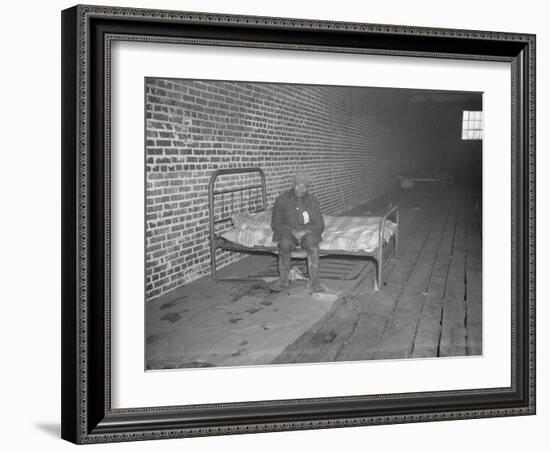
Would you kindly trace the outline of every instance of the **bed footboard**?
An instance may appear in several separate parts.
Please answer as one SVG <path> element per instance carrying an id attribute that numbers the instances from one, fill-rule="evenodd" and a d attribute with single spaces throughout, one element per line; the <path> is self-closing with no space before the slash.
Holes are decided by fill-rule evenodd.
<path id="1" fill-rule="evenodd" d="M 380 222 L 378 241 L 379 243 L 375 260 L 376 260 L 376 272 L 374 282 L 374 290 L 378 291 L 383 284 L 383 279 L 382 274 L 385 267 L 392 258 L 398 259 L 399 226 L 399 209 L 397 205 L 392 207 L 385 213 Z M 396 226 L 395 230 L 390 239 L 386 242 L 384 238 L 384 234 L 385 224 L 387 220 L 391 220 Z"/>

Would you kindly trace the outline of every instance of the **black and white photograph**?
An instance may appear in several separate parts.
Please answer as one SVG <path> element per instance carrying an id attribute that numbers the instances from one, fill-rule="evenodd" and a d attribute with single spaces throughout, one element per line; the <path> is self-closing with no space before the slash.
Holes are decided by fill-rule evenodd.
<path id="1" fill-rule="evenodd" d="M 149 77 L 144 80 L 145 100 L 145 355 L 145 370 L 186 369 L 259 365 L 327 363 L 378 360 L 483 356 L 482 233 L 483 92 L 413 89 L 364 86 L 295 84 Z"/>
<path id="2" fill-rule="evenodd" d="M 549 115 L 550 31 L 544 2 L 415 1 L 359 2 L 216 0 L 98 0 L 86 5 L 67 0 L 39 1 L 6 3 L 2 33 L 3 66 L 2 287 L 2 449 L 62 450 L 90 444 L 116 449 L 333 450 L 343 446 L 416 450 L 539 449 L 550 424 L 550 392 L 546 382 L 550 359 L 544 345 L 550 338 L 547 274 L 550 270 L 550 237 L 545 231 L 550 215 L 550 151 Z"/>

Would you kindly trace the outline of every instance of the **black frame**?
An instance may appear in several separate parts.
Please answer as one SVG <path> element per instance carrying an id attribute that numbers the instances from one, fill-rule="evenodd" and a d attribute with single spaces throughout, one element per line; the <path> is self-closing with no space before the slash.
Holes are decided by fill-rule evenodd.
<path id="1" fill-rule="evenodd" d="M 535 35 L 366 24 L 89 6 L 76 6 L 62 12 L 62 438 L 77 443 L 89 443 L 381 424 L 535 414 Z M 511 387 L 477 390 L 287 400 L 224 404 L 145 408 L 126 410 L 111 409 L 110 392 L 110 82 L 110 43 L 114 40 L 135 40 L 173 43 L 192 40 L 197 44 L 291 49 L 409 56 L 506 61 L 512 65 L 512 370 Z"/>

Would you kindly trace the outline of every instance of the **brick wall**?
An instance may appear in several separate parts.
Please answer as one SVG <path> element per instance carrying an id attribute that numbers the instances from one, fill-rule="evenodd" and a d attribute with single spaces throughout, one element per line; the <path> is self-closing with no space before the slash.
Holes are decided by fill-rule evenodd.
<path id="1" fill-rule="evenodd" d="M 396 185 L 395 173 L 404 170 L 406 141 L 379 110 L 381 106 L 373 89 L 362 88 L 184 80 L 146 79 L 146 255 L 147 299 L 151 299 L 195 279 L 210 273 L 208 222 L 208 181 L 213 170 L 220 168 L 260 166 L 266 173 L 268 205 L 272 204 L 278 194 L 289 187 L 292 175 L 298 167 L 313 175 L 315 180 L 312 190 L 319 199 L 324 213 L 335 215 L 384 194 Z M 222 252 L 218 255 L 220 266 L 234 261 L 239 255 Z"/>

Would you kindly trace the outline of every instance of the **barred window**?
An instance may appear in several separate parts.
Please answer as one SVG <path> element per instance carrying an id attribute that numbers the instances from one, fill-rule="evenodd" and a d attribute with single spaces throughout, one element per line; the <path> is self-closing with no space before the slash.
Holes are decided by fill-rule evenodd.
<path id="1" fill-rule="evenodd" d="M 482 131 L 483 129 L 483 111 L 463 111 L 462 132 L 462 140 L 481 140 L 483 137 Z"/>

